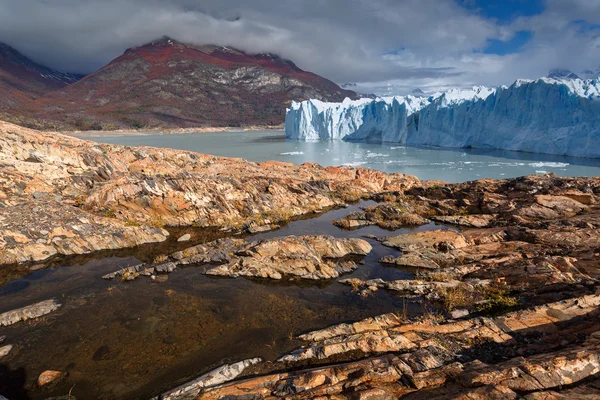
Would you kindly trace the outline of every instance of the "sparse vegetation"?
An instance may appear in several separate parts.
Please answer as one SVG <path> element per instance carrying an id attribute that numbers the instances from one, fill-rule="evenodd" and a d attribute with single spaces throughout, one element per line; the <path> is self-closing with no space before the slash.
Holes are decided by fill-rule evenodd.
<path id="1" fill-rule="evenodd" d="M 116 218 L 116 212 L 114 209 L 110 208 L 109 208 L 104 211 L 103 216 L 107 218 Z"/>
<path id="2" fill-rule="evenodd" d="M 141 224 L 140 223 L 136 221 L 131 219 L 127 219 L 125 222 L 125 226 L 136 227 L 141 226 Z"/>
<path id="3" fill-rule="evenodd" d="M 164 255 L 159 255 L 155 257 L 154 258 L 152 262 L 154 264 L 160 264 L 166 262 L 168 258 L 167 256 L 163 254 Z"/>
<path id="4" fill-rule="evenodd" d="M 510 289 L 506 284 L 500 283 L 487 286 L 483 285 L 474 287 L 467 284 L 462 284 L 456 287 L 442 290 L 439 297 L 443 299 L 443 306 L 448 312 L 458 308 L 469 308 L 474 309 L 485 314 L 494 314 L 507 312 L 515 308 L 519 303 L 518 299 L 510 294 Z"/>
<path id="5" fill-rule="evenodd" d="M 165 222 L 162 216 L 158 215 L 154 215 L 148 222 L 148 226 L 149 225 L 156 228 L 162 228 L 165 226 Z"/>

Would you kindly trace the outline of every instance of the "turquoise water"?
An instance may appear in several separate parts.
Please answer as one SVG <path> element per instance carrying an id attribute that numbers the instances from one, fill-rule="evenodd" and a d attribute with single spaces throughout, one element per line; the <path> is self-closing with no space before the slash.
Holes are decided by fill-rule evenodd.
<path id="1" fill-rule="evenodd" d="M 460 182 L 485 178 L 506 178 L 539 173 L 551 172 L 561 176 L 600 176 L 600 160 L 506 151 L 487 150 L 425 148 L 408 147 L 389 144 L 359 143 L 338 141 L 330 142 L 301 142 L 285 140 L 284 131 L 250 131 L 246 132 L 222 132 L 195 134 L 173 135 L 154 134 L 150 135 L 92 137 L 88 139 L 99 142 L 135 146 L 149 146 L 179 149 L 221 156 L 238 157 L 258 162 L 270 160 L 286 161 L 298 164 L 305 162 L 316 162 L 326 166 L 349 165 L 370 168 L 388 172 L 398 172 L 415 175 L 421 179 L 434 179 L 452 182 Z"/>

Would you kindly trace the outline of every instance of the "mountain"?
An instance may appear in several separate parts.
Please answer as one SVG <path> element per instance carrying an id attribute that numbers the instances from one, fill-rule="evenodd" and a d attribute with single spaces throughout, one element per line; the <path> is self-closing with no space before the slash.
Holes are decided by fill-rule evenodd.
<path id="1" fill-rule="evenodd" d="M 418 97 L 422 96 L 426 96 L 426 94 L 423 90 L 419 88 L 415 88 L 411 93 L 413 95 Z"/>
<path id="2" fill-rule="evenodd" d="M 580 76 L 584 79 L 597 79 L 600 75 L 600 67 L 599 67 L 594 70 L 588 69 L 584 69 L 582 72 L 581 70 Z"/>
<path id="3" fill-rule="evenodd" d="M 286 136 L 291 139 L 304 140 L 335 140 L 333 139 L 391 142 L 407 145 L 467 148 L 487 148 L 584 157 L 600 158 L 600 148 L 597 144 L 600 131 L 600 81 L 596 80 L 542 78 L 534 81 L 518 79 L 511 87 L 458 89 L 425 97 L 407 96 L 374 100 L 346 101 L 342 103 L 324 103 L 314 100 L 293 104 L 286 116 Z"/>
<path id="4" fill-rule="evenodd" d="M 578 75 L 567 69 L 562 69 L 558 68 L 560 69 L 554 69 L 550 70 L 547 77 L 553 79 L 559 80 L 564 79 L 577 79 L 581 78 Z"/>
<path id="5" fill-rule="evenodd" d="M 287 106 L 293 101 L 314 98 L 329 101 L 340 101 L 347 97 L 356 97 L 354 92 L 342 89 L 334 83 L 315 74 L 301 70 L 292 62 L 271 54 L 252 55 L 233 48 L 214 46 L 197 46 L 183 43 L 165 37 L 142 46 L 126 50 L 124 54 L 96 72 L 72 84 L 37 101 L 31 113 L 45 120 L 60 120 L 68 125 L 81 129 L 112 129 L 116 128 L 274 125 L 283 123 Z"/>
<path id="6" fill-rule="evenodd" d="M 70 74 L 57 71 L 39 64 L 31 60 L 7 44 L 0 43 L 0 92 L 3 94 L 0 97 L 0 108 L 5 109 L 20 106 L 48 93 L 62 88 L 82 78 L 82 75 Z"/>

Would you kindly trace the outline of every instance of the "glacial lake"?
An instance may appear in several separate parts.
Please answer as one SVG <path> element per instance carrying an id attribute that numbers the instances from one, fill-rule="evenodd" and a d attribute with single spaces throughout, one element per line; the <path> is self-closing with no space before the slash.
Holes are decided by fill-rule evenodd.
<path id="1" fill-rule="evenodd" d="M 284 131 L 264 131 L 224 132 L 189 134 L 178 134 L 110 135 L 86 138 L 97 142 L 135 146 L 147 146 L 179 149 L 220 156 L 237 157 L 257 162 L 272 160 L 296 163 L 315 162 L 325 166 L 351 165 L 391 172 L 397 172 L 414 175 L 423 180 L 432 179 L 453 182 L 461 182 L 486 178 L 508 178 L 539 173 L 551 172 L 561 176 L 600 176 L 600 159 L 590 159 L 507 151 L 473 149 L 421 148 L 400 146 L 392 144 L 358 143 L 340 141 L 326 142 L 302 142 L 286 140 Z"/>

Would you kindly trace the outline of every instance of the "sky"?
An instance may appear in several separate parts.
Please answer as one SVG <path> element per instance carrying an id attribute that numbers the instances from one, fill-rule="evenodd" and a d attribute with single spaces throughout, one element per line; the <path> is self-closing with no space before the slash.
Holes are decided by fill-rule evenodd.
<path id="1" fill-rule="evenodd" d="M 184 42 L 232 46 L 251 53 L 270 52 L 292 60 L 301 68 L 315 72 L 340 84 L 355 83 L 354 90 L 382 95 L 406 94 L 416 88 L 429 92 L 455 87 L 509 85 L 517 78 L 534 79 L 546 75 L 551 68 L 566 68 L 576 72 L 600 67 L 600 0 L 234 0 L 0 0 L 0 41 L 9 44 L 36 61 L 66 72 L 90 73 L 122 54 L 125 49 L 143 44 L 165 35 Z"/>

